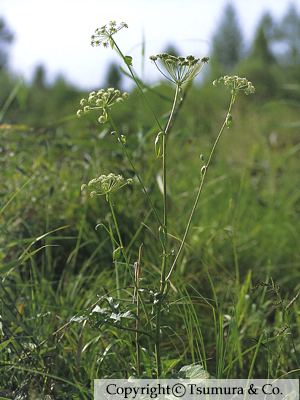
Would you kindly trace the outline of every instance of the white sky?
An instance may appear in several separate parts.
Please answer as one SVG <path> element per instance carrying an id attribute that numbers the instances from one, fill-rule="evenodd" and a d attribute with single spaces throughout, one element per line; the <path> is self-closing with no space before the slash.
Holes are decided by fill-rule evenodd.
<path id="1" fill-rule="evenodd" d="M 119 59 L 113 50 L 90 46 L 90 38 L 95 29 L 113 20 L 129 24 L 129 29 L 122 29 L 115 37 L 119 46 L 125 54 L 133 56 L 133 67 L 141 75 L 141 43 L 144 35 L 146 43 L 146 51 L 144 75 L 150 78 L 156 74 L 148 56 L 164 51 L 168 44 L 173 44 L 183 56 L 192 54 L 200 58 L 209 54 L 211 39 L 217 29 L 226 5 L 230 2 L 235 7 L 245 39 L 251 41 L 262 14 L 269 11 L 275 20 L 280 20 L 286 13 L 290 4 L 294 4 L 300 13 L 300 0 L 158 0 L 0 0 L 0 17 L 3 17 L 15 37 L 10 54 L 10 67 L 18 74 L 30 80 L 37 65 L 45 65 L 48 80 L 52 81 L 61 73 L 69 82 L 86 90 L 98 88 L 103 83 L 110 61 Z"/>

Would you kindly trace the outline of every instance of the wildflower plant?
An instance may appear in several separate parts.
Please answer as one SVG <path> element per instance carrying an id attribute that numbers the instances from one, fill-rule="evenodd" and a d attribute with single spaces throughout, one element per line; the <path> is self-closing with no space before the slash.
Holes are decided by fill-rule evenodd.
<path id="1" fill-rule="evenodd" d="M 196 58 L 192 55 L 186 57 L 170 55 L 166 53 L 162 53 L 155 56 L 150 56 L 150 60 L 152 60 L 159 71 L 170 81 L 181 87 L 190 80 L 194 78 L 201 72 L 203 68 L 205 63 L 208 62 L 208 57 L 203 57 L 202 59 Z M 168 74 L 168 75 L 161 69 L 159 65 L 159 60 Z"/>
<path id="2" fill-rule="evenodd" d="M 108 88 L 107 90 L 101 89 L 97 91 L 92 91 L 87 99 L 81 99 L 80 104 L 83 108 L 77 111 L 77 116 L 80 117 L 83 115 L 88 113 L 93 110 L 102 110 L 103 114 L 98 119 L 98 123 L 105 123 L 108 119 L 108 111 L 114 104 L 123 102 L 129 95 L 127 92 L 121 94 L 120 90 L 112 88 Z"/>
<path id="3" fill-rule="evenodd" d="M 113 49 L 115 44 L 113 38 L 111 37 L 117 33 L 117 32 L 123 28 L 128 28 L 128 25 L 122 21 L 118 27 L 116 27 L 116 21 L 110 21 L 108 25 L 104 25 L 99 28 L 95 29 L 95 34 L 91 36 L 91 45 L 94 46 L 98 46 L 103 45 L 104 48 L 108 48 L 109 46 Z"/>
<path id="4" fill-rule="evenodd" d="M 90 198 L 98 195 L 105 195 L 107 201 L 111 198 L 112 193 L 126 185 L 132 184 L 132 179 L 125 180 L 121 175 L 114 175 L 112 172 L 108 175 L 102 175 L 89 181 L 88 185 L 84 184 L 81 186 L 81 190 L 86 188 L 91 189 Z"/>
<path id="5" fill-rule="evenodd" d="M 175 90 L 173 103 L 167 123 L 164 127 L 161 120 L 154 112 L 132 67 L 132 58 L 123 54 L 116 42 L 114 36 L 121 29 L 128 26 L 124 23 L 118 26 L 114 21 L 96 30 L 96 34 L 92 36 L 92 45 L 110 47 L 117 50 L 152 113 L 158 132 L 154 141 L 155 154 L 161 162 L 162 168 L 162 215 L 156 208 L 130 155 L 127 150 L 126 139 L 119 131 L 110 112 L 110 108 L 116 103 L 126 100 L 128 95 L 112 88 L 92 92 L 87 99 L 82 99 L 80 103 L 82 108 L 76 113 L 80 116 L 93 110 L 102 110 L 103 115 L 98 118 L 99 123 L 110 123 L 117 138 L 137 178 L 148 201 L 157 223 L 157 237 L 160 244 L 160 257 L 161 261 L 159 287 L 139 288 L 139 280 L 141 265 L 141 246 L 139 253 L 139 259 L 134 264 L 135 273 L 128 257 L 128 253 L 124 247 L 113 208 L 112 199 L 112 192 L 128 184 L 132 184 L 132 180 L 113 174 L 103 175 L 90 181 L 87 186 L 83 184 L 82 188 L 88 188 L 92 197 L 99 195 L 105 195 L 110 204 L 118 239 L 114 239 L 113 234 L 110 230 L 106 231 L 112 236 L 112 240 L 118 247 L 118 258 L 122 254 L 126 266 L 132 278 L 134 290 L 136 294 L 136 327 L 129 326 L 129 321 L 125 322 L 126 312 L 118 320 L 117 328 L 131 331 L 136 333 L 136 366 L 135 373 L 140 376 L 142 368 L 140 354 L 142 350 L 139 341 L 139 334 L 144 333 L 155 345 L 155 363 L 150 362 L 148 367 L 144 364 L 144 374 L 149 377 L 153 377 L 153 368 L 155 368 L 155 375 L 159 378 L 166 377 L 161 351 L 162 312 L 166 309 L 167 298 L 170 288 L 170 277 L 176 266 L 185 244 L 186 240 L 202 191 L 204 182 L 216 147 L 225 128 L 230 126 L 232 122 L 231 110 L 238 92 L 243 91 L 247 94 L 254 93 L 254 86 L 246 78 L 232 77 L 226 76 L 214 81 L 213 85 L 223 84 L 230 89 L 231 97 L 227 115 L 216 138 L 206 162 L 204 156 L 200 156 L 202 164 L 198 191 L 177 252 L 169 247 L 167 188 L 167 166 L 166 162 L 167 152 L 167 138 L 171 131 L 174 118 L 186 96 L 178 96 L 185 83 L 189 82 L 202 71 L 203 67 L 208 61 L 208 57 L 198 58 L 193 56 L 177 57 L 164 53 L 150 57 L 162 75 L 175 85 Z M 91 311 L 85 311 L 71 319 L 75 321 L 91 320 Z M 93 313 L 93 321 L 98 318 L 99 326 L 107 324 L 108 319 L 102 319 L 100 313 Z M 198 368 L 194 378 L 208 377 L 207 372 Z M 144 299 L 148 292 L 149 301 L 152 305 L 152 314 L 151 318 Z M 143 309 L 145 322 L 143 324 L 140 313 Z M 184 95 L 190 89 L 187 84 Z M 175 255 L 172 264 L 170 259 Z M 132 318 L 132 310 L 130 310 L 130 318 Z M 108 323 L 112 324 L 111 318 Z"/>

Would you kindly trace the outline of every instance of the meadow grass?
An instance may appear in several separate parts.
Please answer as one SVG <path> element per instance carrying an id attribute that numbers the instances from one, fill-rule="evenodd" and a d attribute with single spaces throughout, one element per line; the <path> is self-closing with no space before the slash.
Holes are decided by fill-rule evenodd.
<path id="1" fill-rule="evenodd" d="M 1 256 L 0 273 L 2 277 L 1 289 L 2 369 L 0 373 L 2 398 L 14 392 L 50 394 L 53 398 L 92 398 L 93 379 L 108 377 L 122 378 L 138 373 L 135 332 L 119 330 L 116 326 L 104 326 L 98 330 L 86 323 L 70 323 L 71 317 L 83 310 L 89 310 L 101 299 L 109 295 L 125 304 L 132 304 L 134 285 L 124 259 L 112 260 L 116 245 L 104 228 L 94 229 L 97 224 L 104 223 L 109 232 L 114 232 L 116 224 L 105 196 L 95 201 L 80 194 L 80 184 L 104 173 L 114 172 L 131 178 L 135 175 L 106 126 L 97 125 L 89 115 L 78 123 L 78 129 L 71 138 L 64 123 L 42 134 L 23 126 L 2 126 L 2 146 L 6 153 L 2 156 Z M 294 127 L 285 125 L 287 121 L 297 121 L 298 111 L 289 105 L 245 103 L 243 98 L 232 111 L 233 123 L 224 133 L 211 165 L 186 243 L 170 281 L 170 288 L 162 308 L 160 331 L 161 370 L 163 374 L 171 374 L 186 365 L 200 364 L 214 377 L 236 378 L 299 377 L 299 220 L 299 190 L 295 183 L 298 165 L 299 148 Z M 174 124 L 168 145 L 172 150 L 172 158 L 168 159 L 169 177 L 165 200 L 169 210 L 168 225 L 168 245 L 177 251 L 200 183 L 201 153 L 207 158 L 220 125 L 226 116 L 223 94 L 212 94 L 207 84 L 192 88 Z M 133 267 L 143 242 L 140 286 L 157 287 L 161 266 L 157 227 L 153 211 L 138 185 L 134 184 L 114 194 L 114 211 L 129 264 Z M 127 149 L 159 213 L 164 212 L 161 205 L 162 177 L 153 146 L 156 130 L 151 121 L 151 112 L 137 101 L 140 92 L 134 92 L 128 102 L 117 106 L 112 112 L 121 132 L 136 132 Z M 155 344 L 145 335 L 140 335 L 140 363 L 142 370 L 150 376 L 156 372 Z M 157 93 L 149 92 L 149 103 L 154 96 L 155 112 L 167 113 L 172 102 L 161 99 L 161 92 L 170 96 L 170 87 L 162 83 Z M 152 322 L 150 297 L 145 296 L 145 309 Z M 207 104 L 216 104 L 207 117 Z M 144 119 L 137 121 L 136 114 L 142 114 Z"/>

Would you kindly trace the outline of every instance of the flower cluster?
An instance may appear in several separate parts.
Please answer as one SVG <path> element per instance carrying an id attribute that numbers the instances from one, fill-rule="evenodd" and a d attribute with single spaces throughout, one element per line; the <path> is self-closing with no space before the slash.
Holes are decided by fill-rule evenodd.
<path id="1" fill-rule="evenodd" d="M 246 95 L 248 95 L 255 92 L 255 88 L 252 83 L 252 82 L 248 81 L 247 78 L 241 78 L 238 76 L 225 76 L 213 81 L 213 85 L 215 86 L 219 84 L 222 84 L 229 88 L 232 94 L 233 95 L 237 94 L 240 91 L 244 91 Z"/>
<path id="2" fill-rule="evenodd" d="M 96 109 L 103 109 L 103 115 L 98 118 L 99 123 L 104 123 L 108 120 L 108 116 L 107 111 L 110 107 L 116 103 L 120 103 L 130 95 L 126 91 L 121 95 L 120 90 L 112 88 L 108 88 L 106 91 L 103 89 L 96 91 L 90 92 L 88 99 L 81 99 L 80 104 L 83 108 L 77 111 L 77 116 L 80 117 L 84 114 Z"/>
<path id="3" fill-rule="evenodd" d="M 170 55 L 166 53 L 162 53 L 155 56 L 150 56 L 150 58 L 155 64 L 159 71 L 169 80 L 180 86 L 182 85 L 200 73 L 204 65 L 208 60 L 210 58 L 206 57 L 202 58 L 201 60 L 191 55 L 186 57 L 176 56 Z M 160 69 L 156 60 L 160 60 L 170 77 L 169 77 Z"/>
<path id="4" fill-rule="evenodd" d="M 98 195 L 105 195 L 107 200 L 108 200 L 111 193 L 124 186 L 128 184 L 132 184 L 132 179 L 125 180 L 121 175 L 114 175 L 112 172 L 108 175 L 101 175 L 100 177 L 92 179 L 88 184 L 89 185 L 84 184 L 81 186 L 81 190 L 87 187 L 91 189 L 90 196 L 91 197 Z"/>
<path id="5" fill-rule="evenodd" d="M 109 25 L 104 25 L 101 27 L 96 29 L 95 31 L 95 35 L 91 35 L 91 45 L 94 46 L 99 46 L 102 44 L 107 49 L 110 45 L 113 50 L 114 45 L 114 41 L 112 40 L 112 36 L 117 33 L 120 29 L 125 28 L 123 27 L 128 28 L 128 25 L 124 22 L 122 22 L 117 28 L 116 25 L 116 21 L 110 21 Z"/>

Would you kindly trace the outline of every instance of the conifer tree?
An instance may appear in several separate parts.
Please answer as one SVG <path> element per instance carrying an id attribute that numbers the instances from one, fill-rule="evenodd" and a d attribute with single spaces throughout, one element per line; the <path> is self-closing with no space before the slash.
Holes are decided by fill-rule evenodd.
<path id="1" fill-rule="evenodd" d="M 229 4 L 225 8 L 223 20 L 222 20 L 219 28 L 213 38 L 213 46 L 211 58 L 212 63 L 215 63 L 225 69 L 232 69 L 240 60 L 242 56 L 242 47 L 243 39 L 241 31 L 239 27 L 238 19 L 233 5 Z"/>
<path id="2" fill-rule="evenodd" d="M 108 87 L 110 87 L 121 90 L 121 83 L 122 77 L 118 65 L 114 63 L 112 63 L 109 68 L 106 80 L 106 86 Z"/>
<path id="3" fill-rule="evenodd" d="M 0 71 L 4 69 L 6 67 L 8 59 L 7 48 L 9 44 L 13 41 L 13 35 L 7 27 L 5 22 L 3 18 L 0 18 Z"/>
<path id="4" fill-rule="evenodd" d="M 285 47 L 287 49 L 283 56 L 283 63 L 289 65 L 294 65 L 299 64 L 300 60 L 300 18 L 294 5 L 291 5 L 287 13 L 283 19 L 280 28 L 279 38 L 282 43 Z"/>
<path id="5" fill-rule="evenodd" d="M 254 41 L 252 47 L 252 49 L 250 57 L 260 61 L 264 64 L 269 65 L 275 62 L 276 59 L 271 49 L 272 40 L 274 40 L 276 35 L 276 28 L 273 20 L 270 14 L 266 12 L 262 18 L 257 29 Z"/>

